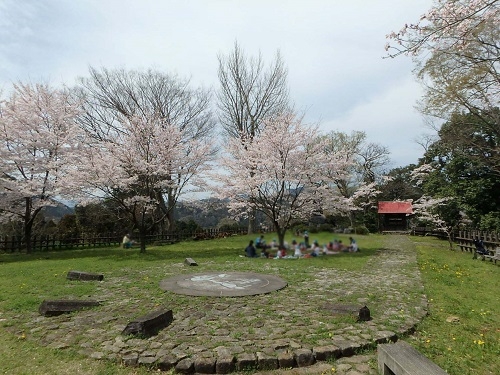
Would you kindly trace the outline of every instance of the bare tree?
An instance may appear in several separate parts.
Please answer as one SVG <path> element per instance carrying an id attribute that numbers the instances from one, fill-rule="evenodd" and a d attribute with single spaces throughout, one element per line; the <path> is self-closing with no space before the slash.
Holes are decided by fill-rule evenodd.
<path id="1" fill-rule="evenodd" d="M 79 79 L 79 85 L 74 91 L 77 98 L 83 103 L 84 114 L 78 118 L 81 126 L 92 136 L 98 140 L 104 140 L 108 141 L 118 134 L 125 131 L 120 122 L 121 118 L 131 119 L 135 117 L 156 118 L 166 124 L 174 124 L 184 136 L 180 141 L 184 146 L 190 144 L 190 141 L 208 142 L 212 136 L 216 123 L 211 108 L 211 91 L 202 88 L 192 89 L 188 80 L 154 70 L 136 71 L 97 69 L 89 67 L 90 77 Z M 174 224 L 173 215 L 180 191 L 176 188 L 182 180 L 182 169 L 178 169 L 176 174 L 171 175 L 172 187 L 167 193 L 157 198 L 161 200 L 159 215 L 167 217 L 169 229 L 173 228 Z M 186 147 L 184 152 L 189 153 L 190 149 Z M 211 153 L 215 152 L 214 148 Z"/>
<path id="2" fill-rule="evenodd" d="M 219 119 L 227 136 L 239 138 L 246 144 L 251 144 L 254 137 L 258 135 L 261 130 L 263 120 L 287 113 L 291 113 L 287 80 L 287 70 L 278 50 L 272 64 L 266 69 L 260 52 L 257 57 L 248 58 L 236 41 L 233 50 L 228 56 L 218 55 L 219 66 L 218 73 L 220 88 L 217 94 Z M 249 216 L 249 234 L 253 231 L 255 213 Z"/>
<path id="3" fill-rule="evenodd" d="M 278 50 L 273 64 L 266 71 L 260 52 L 257 58 L 248 58 L 236 42 L 233 50 L 228 56 L 218 55 L 219 67 L 218 73 L 220 85 L 220 89 L 217 94 L 219 113 L 219 119 L 228 135 L 235 137 L 240 137 L 242 133 L 246 136 L 253 137 L 259 133 L 261 125 L 263 119 L 288 112 L 289 106 L 289 95 L 287 83 L 287 70 Z"/>

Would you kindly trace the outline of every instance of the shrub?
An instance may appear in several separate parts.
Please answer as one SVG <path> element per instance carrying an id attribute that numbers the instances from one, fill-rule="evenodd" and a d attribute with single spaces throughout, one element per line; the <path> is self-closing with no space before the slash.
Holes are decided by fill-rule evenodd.
<path id="1" fill-rule="evenodd" d="M 333 226 L 330 224 L 324 223 L 326 224 L 320 224 L 318 228 L 320 232 L 332 232 L 333 230 Z"/>
<path id="2" fill-rule="evenodd" d="M 357 234 L 365 235 L 369 234 L 369 231 L 367 227 L 363 225 L 362 225 L 354 228 L 354 232 Z"/>

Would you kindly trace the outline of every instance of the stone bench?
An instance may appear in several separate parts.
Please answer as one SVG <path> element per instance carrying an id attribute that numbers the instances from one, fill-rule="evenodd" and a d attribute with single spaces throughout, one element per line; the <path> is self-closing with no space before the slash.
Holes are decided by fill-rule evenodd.
<path id="1" fill-rule="evenodd" d="M 327 304 L 323 307 L 332 314 L 335 315 L 350 315 L 354 317 L 359 321 L 367 321 L 371 320 L 371 314 L 369 309 L 366 305 L 362 307 L 358 305 L 331 304 Z"/>
<path id="2" fill-rule="evenodd" d="M 88 308 L 98 306 L 101 304 L 97 301 L 83 300 L 44 300 L 39 307 L 39 314 L 46 316 L 56 316 L 71 312 L 78 311 Z"/>
<path id="3" fill-rule="evenodd" d="M 67 279 L 72 280 L 79 280 L 88 281 L 93 280 L 102 281 L 105 275 L 101 274 L 91 273 L 82 271 L 78 271 L 72 270 L 73 271 L 69 271 L 67 275 Z"/>
<path id="4" fill-rule="evenodd" d="M 441 368 L 410 345 L 403 341 L 398 341 L 397 343 L 391 344 L 384 344 L 378 345 L 378 366 L 379 370 L 382 375 L 446 375 L 447 373 Z"/>
<path id="5" fill-rule="evenodd" d="M 196 261 L 191 258 L 186 258 L 184 262 L 185 265 L 192 266 L 196 266 L 198 265 Z"/>
<path id="6" fill-rule="evenodd" d="M 128 323 L 126 327 L 122 332 L 122 335 L 134 335 L 146 337 L 150 337 L 157 334 L 159 331 L 169 325 L 173 320 L 173 315 L 172 310 L 161 309 L 138 318 L 133 321 Z"/>

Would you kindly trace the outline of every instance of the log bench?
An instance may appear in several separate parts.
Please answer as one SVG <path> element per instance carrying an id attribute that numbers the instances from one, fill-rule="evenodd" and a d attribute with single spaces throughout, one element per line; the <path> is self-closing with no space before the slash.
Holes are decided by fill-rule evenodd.
<path id="1" fill-rule="evenodd" d="M 98 306 L 100 305 L 100 302 L 88 300 L 44 300 L 39 307 L 39 314 L 46 316 L 56 316 L 71 312 L 78 311 L 88 308 Z"/>
<path id="2" fill-rule="evenodd" d="M 102 281 L 104 277 L 104 275 L 102 274 L 92 273 L 81 271 L 71 270 L 73 271 L 69 271 L 67 275 L 67 279 L 72 280 L 77 280 L 88 281 L 93 280 Z"/>
<path id="3" fill-rule="evenodd" d="M 441 368 L 410 345 L 403 341 L 399 341 L 393 344 L 384 344 L 378 345 L 378 366 L 379 370 L 382 375 L 446 375 L 447 373 Z"/>
<path id="4" fill-rule="evenodd" d="M 122 335 L 134 335 L 144 337 L 150 337 L 157 334 L 159 331 L 169 325 L 173 320 L 173 315 L 172 310 L 160 309 L 138 318 L 136 320 L 129 322 L 125 328 L 122 332 Z"/>

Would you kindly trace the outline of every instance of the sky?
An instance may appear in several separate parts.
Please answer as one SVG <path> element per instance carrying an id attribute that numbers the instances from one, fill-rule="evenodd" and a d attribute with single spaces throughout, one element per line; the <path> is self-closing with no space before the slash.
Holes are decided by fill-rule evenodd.
<path id="1" fill-rule="evenodd" d="M 0 0 L 0 90 L 8 91 L 15 82 L 47 82 L 54 86 L 75 86 L 78 77 L 88 76 L 88 67 L 122 68 L 139 70 L 154 69 L 191 79 L 191 86 L 218 89 L 218 55 L 229 55 L 236 41 L 248 56 L 256 56 L 261 53 L 263 60 L 269 64 L 274 60 L 278 49 L 287 67 L 290 93 L 296 109 L 304 113 L 306 122 L 319 124 L 321 131 L 365 131 L 368 140 L 385 146 L 390 150 L 391 168 L 418 162 L 424 150 L 415 140 L 430 132 L 415 106 L 423 92 L 412 74 L 413 63 L 410 57 L 385 58 L 386 35 L 401 28 L 406 23 L 416 22 L 432 5 L 431 0 L 162 0 Z"/>

